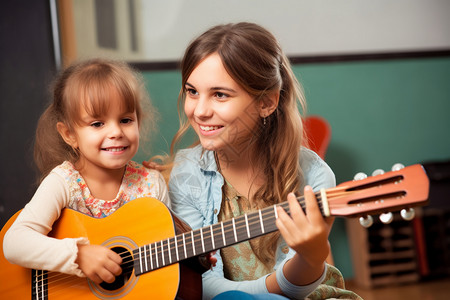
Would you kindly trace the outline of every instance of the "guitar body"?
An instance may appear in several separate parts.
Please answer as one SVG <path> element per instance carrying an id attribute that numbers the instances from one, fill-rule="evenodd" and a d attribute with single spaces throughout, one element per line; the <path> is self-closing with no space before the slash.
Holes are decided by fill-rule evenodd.
<path id="1" fill-rule="evenodd" d="M 132 251 L 139 246 L 162 240 L 175 235 L 175 228 L 171 213 L 163 203 L 153 198 L 142 198 L 131 201 L 106 218 L 98 219 L 85 215 L 70 209 L 64 209 L 61 216 L 54 226 L 49 235 L 60 239 L 64 238 L 87 237 L 91 244 L 103 245 L 114 250 L 125 251 L 132 255 Z M 119 298 L 130 299 L 176 299 L 180 280 L 180 268 L 178 263 L 137 276 L 133 273 L 120 288 L 104 288 L 85 278 L 52 272 L 47 273 L 48 289 L 48 298 L 35 298 L 39 299 L 115 299 Z M 32 271 L 10 263 L 4 258 L 2 246 L 0 258 L 0 275 L 1 281 L 0 294 L 2 299 L 31 299 Z M 8 222 L 1 231 L 0 237 L 3 241 L 4 235 L 19 213 L 17 213 Z M 201 293 L 201 280 L 200 288 L 197 292 Z M 200 281 L 202 276 L 197 274 Z"/>
<path id="2" fill-rule="evenodd" d="M 31 270 L 9 263 L 5 258 L 3 252 L 3 239 L 6 232 L 10 227 L 20 213 L 20 210 L 10 218 L 7 222 L 2 229 L 0 233 L 0 238 L 2 243 L 2 247 L 0 247 L 0 295 L 2 295 L 2 298 L 9 299 L 30 299 L 31 293 Z"/>

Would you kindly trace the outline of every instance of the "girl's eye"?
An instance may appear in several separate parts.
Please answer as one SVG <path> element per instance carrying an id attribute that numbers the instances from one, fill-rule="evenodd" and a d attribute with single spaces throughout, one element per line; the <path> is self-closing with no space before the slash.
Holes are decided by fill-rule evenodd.
<path id="1" fill-rule="evenodd" d="M 125 118 L 121 120 L 121 123 L 126 124 L 131 123 L 133 120 L 130 118 Z"/>
<path id="2" fill-rule="evenodd" d="M 91 127 L 98 128 L 102 126 L 104 124 L 101 122 L 94 122 L 90 124 Z"/>

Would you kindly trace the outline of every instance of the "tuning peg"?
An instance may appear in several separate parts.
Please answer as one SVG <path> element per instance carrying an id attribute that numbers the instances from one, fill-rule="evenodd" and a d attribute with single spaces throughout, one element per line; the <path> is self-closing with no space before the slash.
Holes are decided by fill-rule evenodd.
<path id="1" fill-rule="evenodd" d="M 393 218 L 393 214 L 390 212 L 386 213 L 381 214 L 379 218 L 382 223 L 386 224 L 390 224 L 392 222 Z"/>
<path id="2" fill-rule="evenodd" d="M 373 223 L 373 219 L 372 216 L 368 215 L 367 216 L 361 217 L 359 219 L 360 224 L 365 228 L 366 228 L 370 227 Z"/>
<path id="3" fill-rule="evenodd" d="M 397 163 L 393 165 L 391 169 L 393 171 L 397 171 L 402 169 L 406 167 L 404 165 L 400 163 Z"/>
<path id="4" fill-rule="evenodd" d="M 367 174 L 363 173 L 364 172 L 360 172 L 358 173 L 354 176 L 354 180 L 361 180 L 367 178 Z"/>
<path id="5" fill-rule="evenodd" d="M 385 173 L 384 170 L 380 169 L 377 169 L 372 172 L 372 176 L 381 175 Z"/>
<path id="6" fill-rule="evenodd" d="M 412 208 L 408 208 L 406 209 L 402 209 L 400 213 L 401 217 L 405 220 L 408 221 L 412 220 L 415 216 L 415 210 Z"/>

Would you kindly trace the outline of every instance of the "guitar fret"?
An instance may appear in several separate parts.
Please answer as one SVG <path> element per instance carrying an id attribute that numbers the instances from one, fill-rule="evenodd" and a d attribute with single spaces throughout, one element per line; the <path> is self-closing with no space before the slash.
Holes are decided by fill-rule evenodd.
<path id="1" fill-rule="evenodd" d="M 264 228 L 263 222 L 262 218 L 261 209 L 259 209 L 259 217 L 261 230 L 263 234 L 265 233 Z"/>
<path id="2" fill-rule="evenodd" d="M 248 223 L 248 217 L 246 213 L 245 216 L 245 220 L 247 232 L 248 239 L 249 238 L 251 237 Z"/>
<path id="3" fill-rule="evenodd" d="M 185 257 L 183 258 L 187 258 L 186 241 L 185 243 L 185 235 L 183 232 L 183 241 L 184 253 Z"/>
<path id="4" fill-rule="evenodd" d="M 150 243 L 149 247 L 150 261 L 151 268 L 153 271 L 154 266 L 153 268 L 153 263 L 152 248 Z"/>
<path id="5" fill-rule="evenodd" d="M 171 250 L 170 239 L 169 238 L 166 240 L 165 240 L 167 248 L 166 252 L 167 256 L 167 261 L 166 259 L 167 265 L 170 265 L 172 262 L 171 254 Z"/>
<path id="6" fill-rule="evenodd" d="M 201 227 L 200 231 L 200 235 L 202 247 L 203 253 L 205 252 L 205 246 L 204 244 L 203 231 Z"/>
<path id="7" fill-rule="evenodd" d="M 168 238 L 167 240 L 168 248 L 169 261 L 170 265 L 172 263 L 171 250 L 170 239 Z"/>
<path id="8" fill-rule="evenodd" d="M 212 245 L 212 249 L 215 249 L 214 235 L 213 232 L 213 225 L 210 226 L 211 239 Z"/>
<path id="9" fill-rule="evenodd" d="M 156 267 L 159 268 L 159 261 L 158 256 L 157 243 L 153 244 L 155 245 L 155 251 L 156 263 Z"/>
<path id="10" fill-rule="evenodd" d="M 233 217 L 232 219 L 232 223 L 234 235 L 235 241 L 236 242 L 238 241 L 237 236 L 235 223 L 235 219 Z"/>
<path id="11" fill-rule="evenodd" d="M 145 266 L 145 270 L 148 271 L 148 264 L 147 260 L 148 260 L 146 248 L 146 245 L 144 245 L 144 258 Z"/>
<path id="12" fill-rule="evenodd" d="M 193 253 L 194 256 L 196 256 L 195 246 L 194 239 L 194 234 L 192 230 L 191 233 L 191 238 Z"/>
<path id="13" fill-rule="evenodd" d="M 224 228 L 223 222 L 221 222 L 222 237 L 223 239 L 223 245 L 226 246 L 226 242 Z"/>
<path id="14" fill-rule="evenodd" d="M 181 260 L 179 258 L 178 245 L 177 240 L 177 236 L 175 236 L 175 243 L 176 257 L 177 261 Z"/>
<path id="15" fill-rule="evenodd" d="M 273 206 L 275 215 L 275 219 L 278 219 L 277 208 L 276 210 L 276 205 Z"/>
<path id="16" fill-rule="evenodd" d="M 143 273 L 142 260 L 142 249 L 140 246 L 139 251 L 139 264 L 140 272 Z"/>
<path id="17" fill-rule="evenodd" d="M 163 241 L 161 241 L 161 250 L 162 262 L 162 266 L 165 266 L 165 262 L 164 249 Z"/>

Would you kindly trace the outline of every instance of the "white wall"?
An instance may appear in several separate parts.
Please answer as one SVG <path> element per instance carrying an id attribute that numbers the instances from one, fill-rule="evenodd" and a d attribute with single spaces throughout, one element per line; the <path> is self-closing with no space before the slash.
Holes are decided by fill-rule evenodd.
<path id="1" fill-rule="evenodd" d="M 119 28 L 115 29 L 121 38 L 122 43 L 118 50 L 99 49 L 95 44 L 95 31 L 88 28 L 96 23 L 91 18 L 95 15 L 86 11 L 87 7 L 92 0 L 76 0 L 74 5 L 76 28 L 82 28 L 82 33 L 77 35 L 78 53 L 82 56 L 104 54 L 116 56 L 130 60 L 147 61 L 173 61 L 179 59 L 190 40 L 213 25 L 230 22 L 247 21 L 259 23 L 274 33 L 289 56 L 307 56 L 388 52 L 420 51 L 450 49 L 450 1 L 446 0 L 282 0 L 150 0 L 135 0 L 137 29 L 139 44 L 139 53 L 130 53 L 126 45 L 129 41 L 127 28 L 129 21 L 127 7 L 122 1 L 116 0 L 117 14 L 127 20 L 118 21 Z"/>

